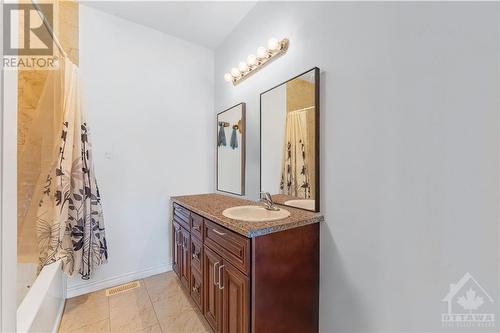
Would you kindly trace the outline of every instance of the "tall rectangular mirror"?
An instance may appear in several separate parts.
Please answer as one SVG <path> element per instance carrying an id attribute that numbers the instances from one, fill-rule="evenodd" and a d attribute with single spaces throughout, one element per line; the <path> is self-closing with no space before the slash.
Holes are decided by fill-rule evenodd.
<path id="1" fill-rule="evenodd" d="M 319 68 L 314 68 L 260 94 L 261 118 L 261 182 L 260 187 L 262 192 L 268 192 L 272 195 L 273 201 L 280 204 L 313 211 L 319 211 Z"/>
<path id="2" fill-rule="evenodd" d="M 217 116 L 217 190 L 220 191 L 238 195 L 245 195 L 245 103 L 241 103 L 219 113 Z"/>

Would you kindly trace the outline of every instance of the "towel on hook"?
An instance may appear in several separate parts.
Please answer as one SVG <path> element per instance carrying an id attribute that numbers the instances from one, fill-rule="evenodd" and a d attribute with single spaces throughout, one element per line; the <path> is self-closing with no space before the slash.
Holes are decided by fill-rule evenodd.
<path id="1" fill-rule="evenodd" d="M 230 141 L 230 145 L 232 149 L 236 149 L 238 147 L 237 134 L 237 126 L 233 126 L 233 129 Z"/>
<path id="2" fill-rule="evenodd" d="M 223 124 L 220 124 L 220 128 L 219 130 L 217 143 L 218 147 L 222 146 L 226 146 L 226 139 L 225 132 Z"/>

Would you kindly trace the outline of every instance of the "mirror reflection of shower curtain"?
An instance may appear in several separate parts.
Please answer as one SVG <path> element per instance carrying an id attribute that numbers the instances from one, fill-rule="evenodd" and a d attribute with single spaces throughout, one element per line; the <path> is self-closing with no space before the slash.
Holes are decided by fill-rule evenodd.
<path id="1" fill-rule="evenodd" d="M 310 164 L 308 160 L 310 154 L 309 147 L 307 110 L 298 110 L 296 111 L 287 112 L 286 116 L 285 135 L 282 163 L 281 181 L 280 186 L 281 193 L 287 195 L 299 198 L 307 199 L 311 198 L 311 183 L 309 166 Z"/>
<path id="2" fill-rule="evenodd" d="M 19 159 L 21 165 L 19 177 L 21 196 L 25 204 L 20 206 L 20 217 L 24 224 L 33 224 L 36 229 L 39 257 L 39 268 L 62 259 L 64 271 L 70 275 L 80 273 L 83 279 L 88 279 L 94 268 L 106 262 L 108 256 L 100 196 L 95 177 L 87 124 L 80 103 L 79 76 L 78 67 L 66 58 L 60 60 L 60 69 L 49 72 L 45 87 L 37 106 L 37 118 L 33 120 L 27 141 Z"/>

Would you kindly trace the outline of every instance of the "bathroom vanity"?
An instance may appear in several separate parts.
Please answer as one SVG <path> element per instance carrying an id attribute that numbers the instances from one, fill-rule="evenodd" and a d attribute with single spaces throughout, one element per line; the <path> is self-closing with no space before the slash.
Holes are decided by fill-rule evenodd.
<path id="1" fill-rule="evenodd" d="M 249 222 L 227 218 L 221 213 L 228 208 L 239 206 L 257 206 L 257 202 L 216 194 L 195 195 L 172 197 L 173 269 L 215 333 L 254 332 L 318 332 L 319 298 L 319 224 L 324 218 L 319 214 L 289 207 L 290 216 L 280 220 Z"/>

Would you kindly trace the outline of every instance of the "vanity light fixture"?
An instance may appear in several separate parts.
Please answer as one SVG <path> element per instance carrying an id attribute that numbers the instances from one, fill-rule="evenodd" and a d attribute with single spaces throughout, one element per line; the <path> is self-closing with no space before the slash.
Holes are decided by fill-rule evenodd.
<path id="1" fill-rule="evenodd" d="M 279 40 L 275 38 L 270 38 L 267 43 L 267 48 L 261 46 L 257 50 L 257 55 L 251 54 L 247 57 L 246 62 L 242 61 L 239 63 L 238 67 L 234 67 L 227 73 L 224 76 L 225 81 L 232 82 L 234 86 L 239 83 L 278 57 L 284 54 L 288 50 L 289 44 L 289 40 L 286 38 Z"/>

